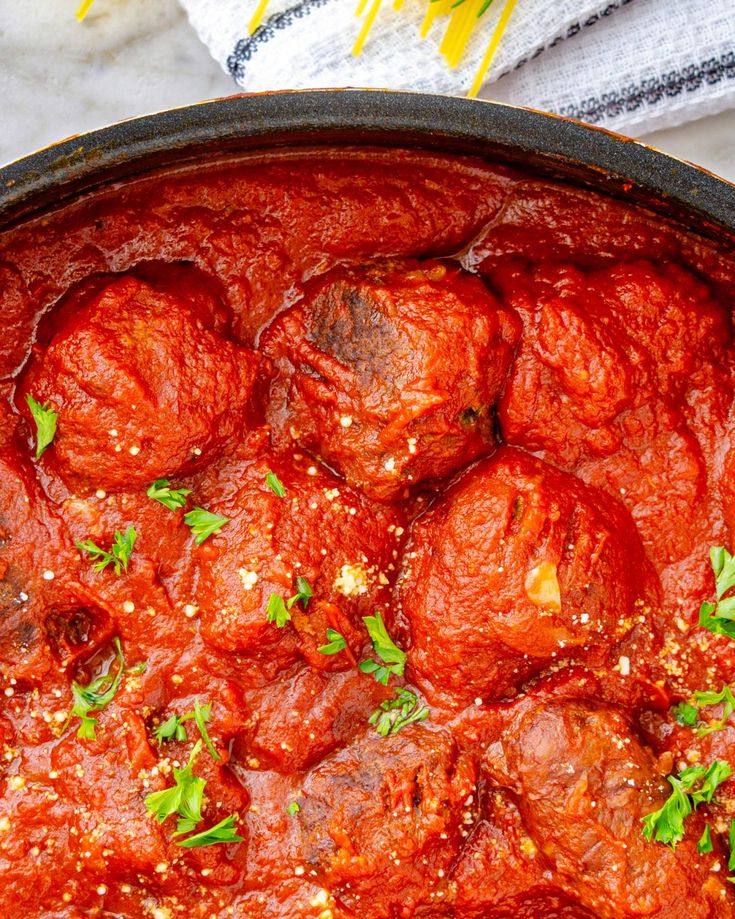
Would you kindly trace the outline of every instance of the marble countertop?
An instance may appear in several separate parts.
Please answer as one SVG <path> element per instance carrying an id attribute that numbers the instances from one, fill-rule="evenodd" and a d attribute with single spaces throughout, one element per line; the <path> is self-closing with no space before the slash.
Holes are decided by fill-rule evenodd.
<path id="1" fill-rule="evenodd" d="M 37 0 L 33 3 L 0 3 L 0 163 L 7 162 L 64 137 L 136 115 L 233 93 L 235 86 L 196 37 L 176 0 L 96 0 L 88 19 L 80 25 L 73 16 L 78 0 Z M 735 181 L 735 110 L 669 130 L 640 135 L 645 141 Z"/>

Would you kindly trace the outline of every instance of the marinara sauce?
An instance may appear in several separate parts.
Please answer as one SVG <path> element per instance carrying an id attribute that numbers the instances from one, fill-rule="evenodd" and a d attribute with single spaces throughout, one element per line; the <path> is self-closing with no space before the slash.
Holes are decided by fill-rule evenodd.
<path id="1" fill-rule="evenodd" d="M 206 163 L 105 188 L 0 236 L 0 915 L 4 917 L 245 917 L 313 919 L 562 919 L 701 919 L 734 915 L 735 735 L 732 527 L 735 522 L 732 323 L 733 261 L 726 250 L 621 201 L 476 160 L 397 150 L 309 150 Z"/>

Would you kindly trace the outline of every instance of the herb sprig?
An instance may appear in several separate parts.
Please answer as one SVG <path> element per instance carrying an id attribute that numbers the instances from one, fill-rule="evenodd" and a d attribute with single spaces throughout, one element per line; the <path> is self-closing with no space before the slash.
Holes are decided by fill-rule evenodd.
<path id="1" fill-rule="evenodd" d="M 200 545 L 213 535 L 219 532 L 226 524 L 230 522 L 230 518 L 225 516 L 216 514 L 198 506 L 184 515 L 184 521 L 191 529 L 195 537 L 196 544 Z"/>
<path id="2" fill-rule="evenodd" d="M 735 711 L 735 696 L 729 686 L 724 686 L 720 692 L 708 691 L 695 691 L 690 702 L 682 702 L 674 708 L 674 717 L 681 726 L 697 727 L 697 736 L 702 737 L 727 727 L 730 717 Z M 700 709 L 712 706 L 722 705 L 722 717 L 708 722 L 700 723 Z"/>
<path id="3" fill-rule="evenodd" d="M 391 674 L 398 676 L 403 676 L 406 662 L 406 653 L 397 646 L 388 633 L 380 612 L 378 610 L 374 616 L 362 617 L 373 645 L 374 650 L 382 664 L 375 660 L 369 659 L 360 663 L 359 668 L 362 672 L 373 675 L 374 679 L 383 685 L 387 685 Z"/>
<path id="4" fill-rule="evenodd" d="M 97 719 L 92 717 L 92 713 L 103 711 L 115 697 L 125 672 L 125 661 L 120 640 L 117 636 L 113 640 L 116 657 L 107 673 L 97 678 L 85 686 L 73 681 L 71 686 L 73 702 L 73 706 L 62 729 L 63 734 L 74 718 L 80 718 L 80 724 L 77 730 L 77 736 L 82 739 L 94 740 L 96 736 Z"/>
<path id="5" fill-rule="evenodd" d="M 317 651 L 322 654 L 327 655 L 333 655 L 340 652 L 346 648 L 346 640 L 342 634 L 336 630 L 331 628 L 327 628 L 326 635 L 328 643 L 318 647 Z"/>
<path id="6" fill-rule="evenodd" d="M 35 455 L 38 460 L 46 449 L 54 440 L 57 428 L 58 413 L 46 406 L 41 404 L 28 393 L 26 400 L 36 427 L 36 448 Z"/>
<path id="7" fill-rule="evenodd" d="M 667 779 L 673 791 L 662 807 L 643 818 L 643 835 L 646 839 L 661 842 L 674 849 L 684 836 L 684 820 L 696 810 L 699 804 L 711 802 L 718 786 L 732 774 L 732 769 L 726 761 L 715 760 L 708 768 L 702 765 L 693 765 L 679 772 L 678 776 L 669 775 Z"/>
<path id="8" fill-rule="evenodd" d="M 174 786 L 151 793 L 145 798 L 145 807 L 154 817 L 158 823 L 162 823 L 170 816 L 177 815 L 177 825 L 176 834 L 191 832 L 203 818 L 201 811 L 206 780 L 196 776 L 193 771 L 194 764 L 202 748 L 202 740 L 198 740 L 191 752 L 186 767 L 173 769 Z"/>
<path id="9" fill-rule="evenodd" d="M 151 484 L 146 493 L 148 497 L 160 503 L 168 509 L 174 511 L 186 505 L 187 497 L 191 493 L 191 489 L 185 488 L 174 489 L 170 487 L 170 480 L 163 478 L 156 480 Z"/>
<path id="10" fill-rule="evenodd" d="M 267 622 L 273 622 L 279 628 L 283 628 L 292 619 L 291 610 L 296 603 L 300 601 L 304 609 L 308 608 L 309 601 L 313 595 L 312 589 L 307 579 L 300 575 L 296 579 L 296 593 L 287 600 L 277 593 L 270 593 L 266 614 Z"/>
<path id="11" fill-rule="evenodd" d="M 238 815 L 234 814 L 227 817 L 212 827 L 176 843 L 183 848 L 191 848 L 208 846 L 218 844 L 234 843 L 243 841 L 243 837 L 239 836 L 234 826 Z"/>
<path id="12" fill-rule="evenodd" d="M 419 704 L 419 699 L 415 694 L 403 688 L 395 688 L 395 698 L 382 702 L 378 708 L 370 716 L 368 723 L 375 726 L 376 733 L 384 737 L 396 733 L 411 724 L 425 720 L 429 714 L 429 708 Z"/>
<path id="13" fill-rule="evenodd" d="M 166 740 L 174 739 L 180 742 L 184 742 L 188 740 L 185 723 L 189 721 L 194 720 L 203 741 L 214 760 L 218 762 L 221 758 L 211 742 L 206 725 L 211 716 L 211 703 L 200 705 L 197 700 L 193 711 L 180 715 L 172 715 L 154 730 L 154 737 L 160 745 Z"/>
<path id="14" fill-rule="evenodd" d="M 75 546 L 82 552 L 87 554 L 93 562 L 94 571 L 100 572 L 108 566 L 113 565 L 114 572 L 118 576 L 127 571 L 129 563 L 137 537 L 137 533 L 134 527 L 130 526 L 122 533 L 116 530 L 111 548 L 109 552 L 96 545 L 92 540 L 76 541 Z"/>
<path id="15" fill-rule="evenodd" d="M 268 487 L 277 497 L 282 498 L 286 496 L 286 489 L 276 474 L 270 471 L 266 475 L 265 480 Z"/>
<path id="16" fill-rule="evenodd" d="M 710 548 L 710 560 L 715 578 L 716 596 L 716 602 L 705 601 L 701 604 L 699 615 L 699 625 L 716 634 L 720 634 L 735 639 L 735 595 L 727 597 L 724 596 L 735 587 L 735 558 L 724 546 Z"/>

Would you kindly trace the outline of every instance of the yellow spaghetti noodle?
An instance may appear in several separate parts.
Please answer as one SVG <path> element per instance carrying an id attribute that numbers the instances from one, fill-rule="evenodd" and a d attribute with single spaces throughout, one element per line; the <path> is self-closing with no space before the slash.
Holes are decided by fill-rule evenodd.
<path id="1" fill-rule="evenodd" d="M 450 68 L 456 68 L 460 63 L 473 32 L 481 20 L 481 16 L 490 4 L 485 0 L 428 0 L 426 12 L 420 27 L 420 35 L 422 39 L 427 37 L 435 21 L 440 17 L 448 17 L 448 21 L 439 49 Z M 504 0 L 502 9 L 468 93 L 469 97 L 475 97 L 479 92 L 507 26 L 517 0 Z M 362 19 L 353 49 L 355 57 L 361 53 L 373 25 L 381 9 L 382 0 L 357 0 L 356 15 Z M 251 35 L 262 23 L 268 4 L 268 0 L 257 0 L 257 5 L 248 26 L 248 31 Z M 81 20 L 94 0 L 83 0 L 76 17 Z M 393 9 L 400 10 L 403 6 L 404 0 L 393 0 Z"/>
<path id="2" fill-rule="evenodd" d="M 94 0 L 82 0 L 82 1 L 76 11 L 76 17 L 77 21 L 82 22 L 85 18 L 93 4 Z"/>

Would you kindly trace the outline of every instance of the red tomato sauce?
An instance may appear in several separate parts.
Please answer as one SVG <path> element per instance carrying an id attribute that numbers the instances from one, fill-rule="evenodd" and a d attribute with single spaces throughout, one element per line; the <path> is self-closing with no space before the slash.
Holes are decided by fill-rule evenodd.
<path id="1" fill-rule="evenodd" d="M 725 584 L 718 608 L 710 548 L 731 548 L 735 511 L 732 316 L 735 264 L 727 250 L 621 201 L 480 161 L 404 151 L 316 151 L 210 162 L 104 189 L 0 235 L 0 916 L 315 919 L 629 919 L 702 919 L 735 915 L 730 829 L 734 808 L 735 731 L 726 696 L 708 702 L 694 692 L 720 692 L 733 678 L 735 658 Z M 643 832 L 673 791 L 667 776 L 681 777 L 680 839 Z M 28 398 L 57 423 L 44 434 Z"/>

